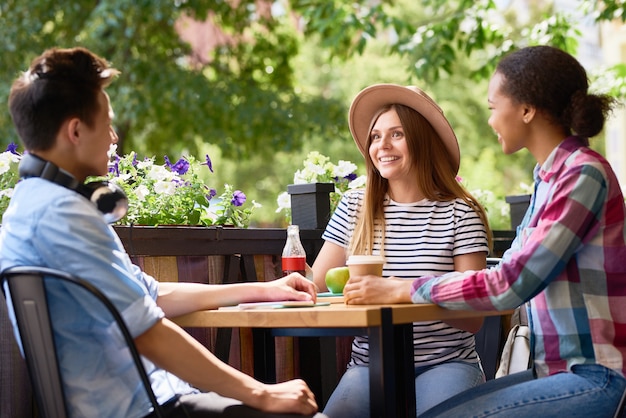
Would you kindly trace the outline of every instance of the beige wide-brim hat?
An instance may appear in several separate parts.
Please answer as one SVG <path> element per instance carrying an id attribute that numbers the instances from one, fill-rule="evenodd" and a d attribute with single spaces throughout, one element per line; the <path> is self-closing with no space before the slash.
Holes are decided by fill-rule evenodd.
<path id="1" fill-rule="evenodd" d="M 431 125 L 442 140 L 455 163 L 455 171 L 458 172 L 460 161 L 460 152 L 456 135 L 440 107 L 424 92 L 415 86 L 402 86 L 394 84 L 375 84 L 364 89 L 354 98 L 349 111 L 349 125 L 351 133 L 361 153 L 367 158 L 369 153 L 367 147 L 370 126 L 373 118 L 382 107 L 391 104 L 400 104 L 412 108 L 423 116 Z"/>

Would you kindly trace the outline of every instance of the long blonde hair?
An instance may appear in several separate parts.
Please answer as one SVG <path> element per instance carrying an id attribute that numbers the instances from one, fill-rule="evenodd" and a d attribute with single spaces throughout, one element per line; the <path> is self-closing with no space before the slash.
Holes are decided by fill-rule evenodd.
<path id="1" fill-rule="evenodd" d="M 455 164 L 441 139 L 426 119 L 416 111 L 406 106 L 398 104 L 386 105 L 378 111 L 370 123 L 369 132 L 381 114 L 392 110 L 396 111 L 405 133 L 409 154 L 416 169 L 417 174 L 415 181 L 427 199 L 434 201 L 449 201 L 460 198 L 476 211 L 486 228 L 489 248 L 491 248 L 492 238 L 485 210 L 475 198 L 457 181 Z M 381 240 L 380 254 L 384 255 L 385 222 L 384 217 L 384 199 L 389 187 L 388 180 L 381 176 L 370 158 L 366 156 L 365 160 L 366 164 L 367 179 L 363 204 L 358 213 L 355 228 L 348 248 L 349 254 L 372 254 L 377 233 Z M 366 150 L 370 149 L 371 137 L 368 137 Z"/>

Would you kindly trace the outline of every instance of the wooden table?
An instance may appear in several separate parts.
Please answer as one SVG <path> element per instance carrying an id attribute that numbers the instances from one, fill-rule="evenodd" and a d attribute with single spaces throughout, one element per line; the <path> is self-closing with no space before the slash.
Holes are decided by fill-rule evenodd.
<path id="1" fill-rule="evenodd" d="M 254 371 L 255 377 L 267 381 L 275 380 L 273 336 L 317 336 L 368 335 L 370 351 L 370 397 L 372 417 L 413 417 L 415 413 L 415 402 L 412 322 L 502 315 L 506 312 L 448 310 L 432 304 L 346 305 L 335 299 L 329 306 L 320 306 L 308 308 L 264 309 L 245 310 L 229 308 L 225 309 L 202 311 L 175 318 L 175 322 L 184 327 L 203 327 L 252 328 L 254 337 L 255 364 Z"/>

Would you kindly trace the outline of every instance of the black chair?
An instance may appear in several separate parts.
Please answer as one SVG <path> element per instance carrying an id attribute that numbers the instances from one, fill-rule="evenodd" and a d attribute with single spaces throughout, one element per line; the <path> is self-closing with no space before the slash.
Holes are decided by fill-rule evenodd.
<path id="1" fill-rule="evenodd" d="M 45 418 L 62 418 L 67 416 L 66 400 L 63 392 L 62 379 L 58 365 L 45 288 L 45 280 L 60 280 L 77 286 L 85 290 L 106 307 L 118 325 L 133 358 L 139 375 L 154 409 L 153 414 L 157 417 L 164 417 L 162 408 L 158 403 L 151 387 L 150 382 L 132 337 L 119 312 L 104 294 L 87 281 L 58 270 L 38 267 L 13 267 L 1 273 L 2 290 L 8 303 L 12 305 L 18 327 L 24 355 L 40 414 Z"/>
<path id="2" fill-rule="evenodd" d="M 483 327 L 475 334 L 476 350 L 480 357 L 486 379 L 490 380 L 495 378 L 495 374 L 497 370 L 502 348 L 504 340 L 503 335 L 502 316 L 491 316 L 484 319 Z M 500 262 L 500 258 L 487 258 L 487 267 L 492 267 L 496 265 Z"/>
<path id="3" fill-rule="evenodd" d="M 479 331 L 475 335 L 475 340 L 476 350 L 479 355 L 485 376 L 487 380 L 494 379 L 498 366 L 501 354 L 503 340 L 502 335 L 502 316 L 491 316 L 485 318 L 483 325 Z"/>

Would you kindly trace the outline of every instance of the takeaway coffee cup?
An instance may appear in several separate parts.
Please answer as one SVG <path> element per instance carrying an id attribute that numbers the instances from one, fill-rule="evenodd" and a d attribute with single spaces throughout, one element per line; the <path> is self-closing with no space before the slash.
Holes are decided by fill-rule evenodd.
<path id="1" fill-rule="evenodd" d="M 385 260 L 382 256 L 374 255 L 351 255 L 348 259 L 346 263 L 349 269 L 350 277 L 353 277 L 371 274 L 371 275 L 382 276 Z"/>

